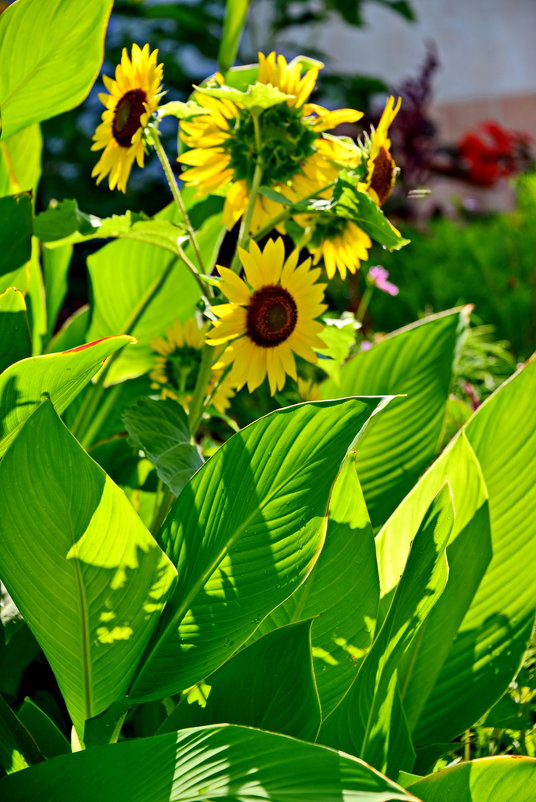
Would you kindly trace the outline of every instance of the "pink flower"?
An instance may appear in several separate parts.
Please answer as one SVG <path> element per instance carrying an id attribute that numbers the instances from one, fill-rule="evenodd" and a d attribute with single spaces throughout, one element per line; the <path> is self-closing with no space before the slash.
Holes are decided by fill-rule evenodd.
<path id="1" fill-rule="evenodd" d="M 399 292 L 399 288 L 395 285 L 387 280 L 389 276 L 389 272 L 382 266 L 374 266 L 369 269 L 368 273 L 368 277 L 372 284 L 376 286 L 380 290 L 385 292 L 395 297 Z"/>

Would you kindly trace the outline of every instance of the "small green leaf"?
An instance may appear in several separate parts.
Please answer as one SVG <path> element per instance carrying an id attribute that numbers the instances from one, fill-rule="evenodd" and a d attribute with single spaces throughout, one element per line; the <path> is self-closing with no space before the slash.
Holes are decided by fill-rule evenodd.
<path id="1" fill-rule="evenodd" d="M 226 4 L 223 31 L 218 54 L 218 63 L 220 71 L 224 73 L 233 65 L 238 49 L 240 38 L 246 21 L 250 0 L 227 0 Z"/>
<path id="2" fill-rule="evenodd" d="M 387 219 L 382 211 L 367 193 L 359 190 L 357 177 L 348 176 L 344 178 L 339 178 L 333 192 L 332 201 L 332 209 L 338 216 L 346 218 L 357 224 L 362 229 L 373 239 L 388 250 L 397 250 L 409 243 Z"/>
<path id="3" fill-rule="evenodd" d="M 0 276 L 18 269 L 27 263 L 31 259 L 32 213 L 31 195 L 26 192 L 18 195 L 4 197 L 0 197 Z"/>
<path id="4" fill-rule="evenodd" d="M 17 772 L 43 760 L 38 748 L 35 742 L 25 727 L 0 695 L 0 766 L 7 775 Z"/>
<path id="5" fill-rule="evenodd" d="M 67 739 L 45 712 L 39 708 L 31 699 L 26 698 L 24 702 L 18 711 L 18 718 L 31 735 L 44 757 L 51 758 L 63 754 L 70 753 L 71 749 L 71 745 Z"/>
<path id="6" fill-rule="evenodd" d="M 185 484 L 203 463 L 197 447 L 191 443 L 188 417 L 178 402 L 169 399 L 157 400 L 142 398 L 133 406 L 128 408 L 122 416 L 133 446 L 144 451 L 149 460 L 154 464 L 158 475 L 175 496 L 179 495 Z"/>
<path id="7" fill-rule="evenodd" d="M 79 0 L 47 0 L 46 4 L 38 0 L 18 0 L 6 9 L 0 18 L 0 101 L 2 136 L 7 138 L 26 127 L 64 112 L 80 103 L 90 90 L 102 62 L 104 45 L 104 35 L 112 4 L 111 0 L 94 0 L 89 4 L 80 4 Z"/>
<path id="8" fill-rule="evenodd" d="M 176 101 L 171 101 L 158 107 L 158 117 L 161 118 L 168 116 L 173 116 L 178 119 L 182 120 L 186 119 L 187 120 L 200 115 L 207 115 L 207 109 L 201 106 L 192 100 L 186 102 Z"/>
<path id="9" fill-rule="evenodd" d="M 214 87 L 195 87 L 196 92 L 224 100 L 228 100 L 233 102 L 244 108 L 252 110 L 262 110 L 281 103 L 292 98 L 293 96 L 285 93 L 270 84 L 254 83 L 244 92 L 225 85 Z"/>
<path id="10" fill-rule="evenodd" d="M 24 297 L 20 291 L 15 288 L 10 288 L 0 295 L 0 373 L 12 364 L 31 355 L 31 340 Z"/>

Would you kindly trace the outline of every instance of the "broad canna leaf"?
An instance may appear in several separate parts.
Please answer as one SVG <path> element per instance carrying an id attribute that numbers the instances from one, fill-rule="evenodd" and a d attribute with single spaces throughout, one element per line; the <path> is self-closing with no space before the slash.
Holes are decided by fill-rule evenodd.
<path id="1" fill-rule="evenodd" d="M 25 192 L 31 192 L 34 199 L 41 174 L 41 163 L 42 141 L 41 131 L 39 124 L 34 124 L 20 131 L 7 139 L 0 138 L 0 197 Z"/>
<path id="2" fill-rule="evenodd" d="M 224 73 L 233 65 L 239 45 L 240 39 L 247 17 L 250 0 L 227 0 L 226 4 L 223 31 L 218 53 L 218 63 L 220 71 Z"/>
<path id="3" fill-rule="evenodd" d="M 96 77 L 103 58 L 105 30 L 112 4 L 111 0 L 94 0 L 88 5 L 82 5 L 76 0 L 47 0 L 46 5 L 39 0 L 19 0 L 6 9 L 0 18 L 0 92 L 1 136 L 7 138 L 30 125 L 59 114 L 79 104 L 88 93 Z"/>
<path id="4" fill-rule="evenodd" d="M 190 727 L 223 722 L 250 726 L 295 737 L 314 742 L 320 725 L 320 706 L 314 678 L 311 653 L 311 619 L 281 627 L 262 637 L 233 657 L 205 681 L 185 694 L 177 707 L 160 728 L 160 732 L 169 732 Z"/>
<path id="5" fill-rule="evenodd" d="M 330 716 L 324 721 L 319 737 L 320 741 L 357 755 L 384 771 L 397 774 L 400 769 L 411 770 L 414 758 L 409 732 L 398 694 L 398 676 L 400 665 L 434 606 L 441 596 L 448 578 L 448 566 L 445 551 L 454 518 L 454 512 L 450 488 L 445 484 L 434 500 L 414 536 L 405 568 L 382 626 L 351 687 Z"/>
<path id="6" fill-rule="evenodd" d="M 415 797 L 359 760 L 332 750 L 284 736 L 232 725 L 220 725 L 186 730 L 94 748 L 75 754 L 58 757 L 0 780 L 0 796 L 8 802 L 27 802 L 31 799 L 55 799 L 59 802 L 75 799 L 79 802 L 115 802 L 119 799 L 127 799 L 131 802 L 187 802 L 191 800 L 217 800 L 255 802 L 261 799 L 283 802 L 386 802 L 397 799 L 418 802 Z"/>
<path id="7" fill-rule="evenodd" d="M 29 418 L 0 464 L 0 495 L 4 501 L 0 523 L 0 563 L 3 582 L 39 642 L 53 670 L 78 733 L 82 735 L 84 721 L 104 711 L 126 690 L 176 576 L 176 571 L 133 510 L 124 494 L 82 449 L 58 417 L 49 401 L 45 401 Z M 39 448 L 39 460 L 35 459 L 36 443 Z"/>
<path id="8" fill-rule="evenodd" d="M 429 505 L 445 481 L 449 482 L 456 512 L 456 517 L 446 552 L 449 566 L 449 578 L 444 592 L 427 619 L 422 635 L 407 654 L 398 672 L 404 706 L 409 726 L 413 730 L 431 692 L 457 632 L 491 559 L 491 541 L 487 490 L 479 463 L 463 432 L 427 472 L 386 523 L 376 539 L 382 598 L 380 608 L 382 618 L 386 615 L 394 592 L 402 575 L 411 544 L 412 534 L 422 521 Z M 444 696 L 442 702 L 435 710 L 436 720 L 441 723 L 447 717 Z M 458 677 L 457 671 L 452 677 L 452 702 L 456 705 Z M 427 708 L 427 717 L 433 713 Z"/>
<path id="9" fill-rule="evenodd" d="M 405 396 L 394 400 L 385 413 L 365 435 L 359 449 L 359 477 L 373 526 L 377 528 L 384 523 L 434 457 L 440 439 L 451 379 L 452 364 L 459 332 L 465 324 L 467 311 L 458 309 L 432 316 L 393 333 L 368 351 L 356 355 L 340 370 L 340 385 L 330 379 L 321 385 L 321 393 L 323 398 L 350 395 L 400 394 Z"/>
<path id="10" fill-rule="evenodd" d="M 32 232 L 32 206 L 30 193 L 24 192 L 19 194 L 0 198 L 0 276 L 9 273 L 20 268 L 30 260 L 32 248 L 31 244 Z"/>
<path id="11" fill-rule="evenodd" d="M 133 700 L 149 700 L 172 694 L 204 679 L 243 645 L 259 625 L 263 618 L 295 591 L 311 571 L 323 544 L 330 489 L 344 457 L 372 415 L 384 406 L 387 399 L 369 398 L 303 404 L 275 411 L 231 437 L 186 485 L 165 522 L 159 539 L 179 572 L 179 583 L 161 621 L 150 652 L 130 693 Z"/>
<path id="12" fill-rule="evenodd" d="M 408 791 L 417 795 L 422 802 L 446 802 L 446 800 L 460 802 L 532 802 L 536 797 L 536 758 L 509 755 L 485 758 L 461 763 L 431 774 L 408 786 Z"/>
<path id="13" fill-rule="evenodd" d="M 63 352 L 25 359 L 10 366 L 0 376 L 0 456 L 4 453 L 22 425 L 41 402 L 43 396 L 49 396 L 60 414 L 99 370 L 108 357 L 126 344 L 133 342 L 133 338 L 126 336 L 119 336 L 108 338 Z"/>
<path id="14" fill-rule="evenodd" d="M 356 471 L 358 454 L 350 453 L 335 483 L 330 500 L 326 540 L 319 558 L 307 580 L 286 602 L 278 607 L 261 625 L 259 633 L 267 632 L 277 626 L 305 618 L 313 617 L 312 640 L 315 674 L 324 718 L 330 713 L 348 689 L 364 657 L 370 648 L 374 636 L 379 600 L 379 584 L 373 534 Z"/>
<path id="15" fill-rule="evenodd" d="M 489 497 L 492 559 L 466 613 L 414 731 L 414 740 L 417 745 L 447 741 L 462 732 L 482 716 L 502 695 L 520 667 L 534 622 L 534 566 L 536 562 L 536 542 L 532 523 L 536 512 L 536 488 L 532 469 L 536 447 L 536 422 L 534 400 L 536 396 L 536 360 L 533 359 L 489 397 L 464 427 L 459 436 L 466 437 L 480 465 Z"/>

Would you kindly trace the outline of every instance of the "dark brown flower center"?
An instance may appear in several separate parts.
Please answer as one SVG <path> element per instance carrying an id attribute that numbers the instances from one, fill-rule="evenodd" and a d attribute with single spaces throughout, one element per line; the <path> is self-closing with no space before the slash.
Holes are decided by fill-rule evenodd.
<path id="1" fill-rule="evenodd" d="M 133 136 L 140 127 L 140 121 L 141 117 L 146 111 L 144 104 L 146 100 L 146 94 L 142 89 L 129 90 L 124 94 L 116 105 L 112 126 L 113 135 L 118 144 L 122 147 L 130 147 Z"/>
<path id="2" fill-rule="evenodd" d="M 378 196 L 380 207 L 387 200 L 390 195 L 395 182 L 396 166 L 391 154 L 382 146 L 377 157 L 374 161 L 374 166 L 370 186 L 375 191 Z"/>
<path id="3" fill-rule="evenodd" d="M 273 347 L 285 341 L 294 331 L 298 317 L 297 305 L 288 291 L 280 286 L 271 285 L 263 287 L 252 295 L 247 311 L 246 328 L 248 337 L 256 344 L 262 347 Z"/>

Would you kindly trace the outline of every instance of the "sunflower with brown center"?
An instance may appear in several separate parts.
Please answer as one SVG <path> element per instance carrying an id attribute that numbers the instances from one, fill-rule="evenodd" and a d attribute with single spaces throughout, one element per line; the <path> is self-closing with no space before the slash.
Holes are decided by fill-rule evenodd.
<path id="1" fill-rule="evenodd" d="M 172 398 L 188 406 L 195 388 L 197 377 L 201 362 L 201 352 L 210 323 L 200 324 L 193 318 L 182 323 L 176 320 L 166 329 L 166 337 L 156 336 L 149 342 L 156 355 L 154 367 L 149 375 L 152 381 L 152 389 L 159 390 L 162 398 Z M 228 376 L 223 377 L 223 371 L 214 370 L 207 391 L 207 396 L 211 396 L 211 404 L 221 413 L 225 413 L 230 404 L 230 400 L 235 394 Z"/>
<path id="2" fill-rule="evenodd" d="M 388 136 L 389 128 L 401 107 L 401 98 L 395 103 L 394 97 L 390 96 L 387 101 L 378 126 L 372 133 L 368 145 L 366 181 L 360 184 L 360 190 L 368 192 L 378 206 L 382 206 L 391 194 L 396 179 L 397 169 L 395 161 L 390 152 L 391 141 Z"/>
<path id="3" fill-rule="evenodd" d="M 272 187 L 289 199 L 295 200 L 315 193 L 335 180 L 341 167 L 348 158 L 348 149 L 334 138 L 323 138 L 321 133 L 343 122 L 355 122 L 363 114 L 353 109 L 330 111 L 320 106 L 306 102 L 315 85 L 319 68 L 314 66 L 305 71 L 300 59 L 287 63 L 282 55 L 259 53 L 258 83 L 273 86 L 291 97 L 264 110 L 258 116 L 260 138 L 256 136 L 253 117 L 250 110 L 235 102 L 197 92 L 194 96 L 196 103 L 205 108 L 207 113 L 181 123 L 181 137 L 188 150 L 177 159 L 186 167 L 181 177 L 186 184 L 197 188 L 202 195 L 229 186 L 224 208 L 224 222 L 230 229 L 244 213 L 248 205 L 256 164 L 262 164 L 264 186 Z M 257 196 L 249 230 L 254 232 L 278 214 L 284 207 L 276 201 L 263 196 Z M 215 76 L 216 83 L 223 80 L 221 76 Z"/>
<path id="4" fill-rule="evenodd" d="M 157 64 L 158 50 L 151 52 L 147 43 L 141 50 L 137 44 L 133 44 L 131 59 L 124 48 L 122 54 L 121 62 L 116 68 L 114 80 L 103 75 L 103 81 L 109 94 L 101 93 L 99 98 L 106 108 L 102 115 L 102 121 L 96 130 L 93 139 L 92 150 L 104 150 L 91 175 L 97 178 L 97 183 L 107 176 L 110 189 L 117 188 L 125 193 L 127 183 L 134 161 L 143 168 L 145 156 L 142 135 L 162 96 L 163 67 Z"/>
<path id="5" fill-rule="evenodd" d="M 248 251 L 239 248 L 239 255 L 245 274 L 245 281 L 226 267 L 218 267 L 222 280 L 220 288 L 229 303 L 213 306 L 212 311 L 219 319 L 207 336 L 207 342 L 214 346 L 227 345 L 214 369 L 220 369 L 231 364 L 230 378 L 232 385 L 239 389 L 246 383 L 250 392 L 256 389 L 267 376 L 272 396 L 284 387 L 287 374 L 297 380 L 295 354 L 310 362 L 318 361 L 314 349 L 326 347 L 318 335 L 324 326 L 315 319 L 328 308 L 322 302 L 325 285 L 315 283 L 321 273 L 319 269 L 310 270 L 310 258 L 298 265 L 298 253 L 295 249 L 285 261 L 283 239 L 268 240 L 263 252 L 253 240 Z"/>

